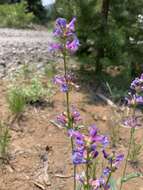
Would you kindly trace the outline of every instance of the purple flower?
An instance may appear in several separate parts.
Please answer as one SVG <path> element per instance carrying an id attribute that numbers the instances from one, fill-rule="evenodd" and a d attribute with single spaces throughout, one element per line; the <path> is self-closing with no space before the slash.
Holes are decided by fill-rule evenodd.
<path id="1" fill-rule="evenodd" d="M 111 170 L 107 167 L 103 170 L 103 174 L 104 176 L 108 176 L 110 174 Z"/>
<path id="2" fill-rule="evenodd" d="M 74 139 L 75 139 L 77 145 L 79 146 L 83 146 L 85 144 L 84 141 L 84 135 L 80 133 L 80 132 L 73 129 L 69 129 L 68 132 L 69 136 Z"/>
<path id="3" fill-rule="evenodd" d="M 73 80 L 74 82 L 74 80 L 73 76 L 68 74 L 69 75 L 64 76 L 60 76 L 58 75 L 54 77 L 53 82 L 56 84 L 60 86 L 60 88 L 61 92 L 65 92 L 65 93 L 71 89 L 71 87 L 73 87 L 77 88 L 78 87 L 74 84 Z M 75 120 L 77 120 L 80 118 L 75 117 Z M 76 116 L 78 114 L 76 111 Z"/>
<path id="4" fill-rule="evenodd" d="M 76 37 L 71 41 L 67 41 L 66 46 L 66 48 L 70 51 L 68 52 L 74 53 L 78 50 L 80 43 L 79 45 L 79 41 L 77 37 Z"/>
<path id="5" fill-rule="evenodd" d="M 136 103 L 139 105 L 143 105 L 143 97 L 141 96 L 136 96 Z"/>
<path id="6" fill-rule="evenodd" d="M 71 114 L 73 123 L 75 123 L 75 124 L 81 120 L 80 113 L 74 108 L 72 108 Z"/>
<path id="7" fill-rule="evenodd" d="M 92 138 L 96 137 L 98 131 L 96 126 L 94 125 L 92 125 L 89 130 L 89 134 Z"/>
<path id="8" fill-rule="evenodd" d="M 95 150 L 91 152 L 92 156 L 92 159 L 95 159 L 99 154 L 99 152 Z"/>
<path id="9" fill-rule="evenodd" d="M 61 87 L 61 92 L 68 92 L 68 88 L 67 84 L 62 84 Z"/>
<path id="10" fill-rule="evenodd" d="M 103 177 L 99 177 L 101 178 L 95 180 L 91 179 L 90 180 L 90 184 L 93 190 L 99 190 L 99 188 L 105 184 L 105 181 Z"/>
<path id="11" fill-rule="evenodd" d="M 143 74 L 139 77 L 141 78 L 135 78 L 135 80 L 133 80 L 130 87 L 132 87 L 130 88 L 136 91 L 139 92 L 143 91 Z"/>
<path id="12" fill-rule="evenodd" d="M 107 136 L 102 136 L 102 138 L 101 142 L 103 146 L 103 148 L 106 148 L 109 144 L 109 140 Z"/>
<path id="13" fill-rule="evenodd" d="M 56 26 L 60 27 L 61 28 L 66 28 L 66 26 L 67 22 L 65 18 L 58 18 L 56 21 Z"/>
<path id="14" fill-rule="evenodd" d="M 82 184 L 84 184 L 85 180 L 85 174 L 83 173 L 80 175 L 77 174 L 76 176 L 76 180 L 80 182 Z"/>
<path id="15" fill-rule="evenodd" d="M 54 53 L 57 51 L 62 50 L 62 45 L 58 43 L 51 43 L 49 46 L 49 52 Z"/>
<path id="16" fill-rule="evenodd" d="M 63 126 L 65 127 L 67 124 L 67 118 L 65 114 L 63 113 L 58 116 L 57 117 L 57 122 Z"/>
<path id="17" fill-rule="evenodd" d="M 131 105 L 135 106 L 133 105 L 143 105 L 143 97 L 137 94 L 133 94 L 129 93 L 129 96 L 125 98 L 125 100 L 127 104 L 127 105 L 131 106 Z"/>
<path id="18" fill-rule="evenodd" d="M 75 150 L 73 152 L 72 158 L 74 166 L 75 165 L 81 164 L 85 164 L 86 162 L 85 158 L 84 160 L 84 155 L 83 151 Z"/>
<path id="19" fill-rule="evenodd" d="M 66 27 L 66 19 L 62 18 L 58 18 L 56 21 L 56 26 L 53 32 L 54 36 L 59 37 L 61 37 L 63 34 Z"/>
<path id="20" fill-rule="evenodd" d="M 67 83 L 65 77 L 61 76 L 57 76 L 59 75 L 55 76 L 53 82 L 54 80 L 54 83 L 59 85 L 61 90 L 61 92 L 67 92 L 69 88 L 68 89 Z"/>
<path id="21" fill-rule="evenodd" d="M 67 27 L 70 32 L 74 32 L 75 31 L 75 27 L 76 17 L 73 17 L 73 18 L 67 26 Z"/>
<path id="22" fill-rule="evenodd" d="M 121 163 L 122 160 L 123 162 L 124 156 L 123 154 L 119 154 L 121 155 L 117 155 L 115 159 L 113 161 L 113 166 L 117 168 L 118 168 L 120 163 Z"/>
<path id="23" fill-rule="evenodd" d="M 133 117 L 128 117 L 128 118 L 124 120 L 123 125 L 124 127 L 131 128 L 138 128 L 142 126 L 140 122 L 139 122 L 137 117 L 135 117 L 131 116 Z"/>
<path id="24" fill-rule="evenodd" d="M 108 159 L 109 157 L 109 153 L 108 155 L 104 149 L 103 148 L 102 152 L 105 159 Z"/>
<path id="25" fill-rule="evenodd" d="M 64 44 L 61 44 L 61 47 L 56 47 L 58 46 L 51 48 L 49 49 L 53 52 L 55 52 L 55 50 L 60 50 L 63 54 L 63 49 L 64 45 L 66 46 L 64 50 L 68 50 L 70 53 L 74 53 L 78 50 L 79 46 L 79 41 L 76 35 L 75 34 L 75 26 L 76 18 L 74 17 L 67 25 L 67 23 L 66 19 L 62 18 L 58 18 L 56 21 L 56 24 L 53 32 L 54 36 L 59 38 L 60 39 L 60 43 L 64 38 Z"/>

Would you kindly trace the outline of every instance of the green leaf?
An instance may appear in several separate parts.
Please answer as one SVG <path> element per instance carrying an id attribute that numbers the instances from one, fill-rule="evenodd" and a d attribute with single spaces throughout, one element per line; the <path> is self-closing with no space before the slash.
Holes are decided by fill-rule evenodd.
<path id="1" fill-rule="evenodd" d="M 113 177 L 111 177 L 109 182 L 111 187 L 111 190 L 117 190 L 116 181 Z"/>
<path id="2" fill-rule="evenodd" d="M 131 173 L 122 178 L 121 179 L 122 182 L 126 182 L 130 180 L 138 177 L 142 177 L 143 175 L 143 173 L 142 173 L 136 172 L 138 173 Z"/>

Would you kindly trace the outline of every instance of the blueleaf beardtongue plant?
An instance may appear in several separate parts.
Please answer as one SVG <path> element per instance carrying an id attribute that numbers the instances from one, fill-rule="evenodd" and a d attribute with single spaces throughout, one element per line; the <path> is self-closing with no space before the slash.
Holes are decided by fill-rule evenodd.
<path id="1" fill-rule="evenodd" d="M 119 166 L 120 162 L 123 160 L 124 156 L 123 154 L 118 155 L 114 152 L 113 151 L 111 155 L 106 153 L 106 150 L 105 150 L 109 143 L 108 139 L 106 136 L 98 134 L 98 130 L 95 125 L 92 125 L 89 129 L 88 134 L 86 134 L 86 135 L 72 129 L 69 130 L 69 136 L 73 138 L 75 143 L 75 146 L 72 155 L 72 160 L 74 165 L 81 165 L 81 164 L 86 166 L 85 172 L 82 173 L 82 175 L 77 175 L 77 179 L 82 185 L 84 190 L 88 189 L 89 190 L 95 190 L 102 189 L 106 190 L 111 188 L 110 187 L 109 181 L 112 175 L 116 170 Z M 95 160 L 99 155 L 100 154 L 101 154 L 102 158 L 107 160 L 108 162 L 108 166 L 106 166 L 103 170 L 101 175 L 99 177 L 99 173 L 95 175 L 98 175 L 96 176 L 92 176 L 91 171 L 91 169 Z"/>
<path id="2" fill-rule="evenodd" d="M 130 108 L 132 112 L 131 116 L 128 117 L 124 122 L 124 126 L 130 128 L 130 132 L 129 145 L 127 154 L 125 162 L 125 166 L 123 172 L 122 179 L 125 177 L 127 168 L 127 161 L 136 162 L 141 149 L 141 146 L 137 145 L 139 144 L 134 141 L 136 141 L 135 136 L 135 130 L 138 128 L 142 127 L 142 125 L 139 120 L 139 118 L 136 114 L 136 109 L 141 106 L 143 106 L 143 74 L 140 75 L 142 76 L 135 78 L 136 79 L 131 82 L 129 93 L 127 97 L 125 98 L 125 102 L 129 108 Z M 123 185 L 123 181 L 121 179 L 121 184 L 119 189 L 121 190 Z M 136 152 L 138 148 L 139 146 L 139 152 Z"/>
<path id="3" fill-rule="evenodd" d="M 114 151 L 111 156 L 107 154 L 105 149 L 109 142 L 107 137 L 103 135 L 99 134 L 99 132 L 95 125 L 93 125 L 88 129 L 88 133 L 86 134 L 81 133 L 78 126 L 78 122 L 81 121 L 80 115 L 76 108 L 70 105 L 70 92 L 73 87 L 77 88 L 79 87 L 75 84 L 73 75 L 70 74 L 67 63 L 67 56 L 74 53 L 78 50 L 80 44 L 75 32 L 75 26 L 76 18 L 74 17 L 68 24 L 65 18 L 58 18 L 56 21 L 55 28 L 53 32 L 54 36 L 58 39 L 59 42 L 51 43 L 49 49 L 53 53 L 58 52 L 62 55 L 63 61 L 64 75 L 62 76 L 57 75 L 54 79 L 54 83 L 60 86 L 60 90 L 65 94 L 66 106 L 66 111 L 61 114 L 57 117 L 57 122 L 67 129 L 67 133 L 71 140 L 72 154 L 72 160 L 74 167 L 74 185 L 73 189 L 76 190 L 77 186 L 76 180 L 82 184 L 80 189 L 85 190 L 97 190 L 102 189 L 106 190 L 110 189 L 110 179 L 112 175 L 117 169 L 119 164 L 123 159 L 123 155 L 117 155 Z M 90 172 L 93 167 L 94 162 L 100 154 L 107 161 L 109 166 L 106 166 L 101 175 L 100 174 L 92 176 Z M 77 165 L 84 165 L 85 169 L 82 175 L 77 175 Z"/>

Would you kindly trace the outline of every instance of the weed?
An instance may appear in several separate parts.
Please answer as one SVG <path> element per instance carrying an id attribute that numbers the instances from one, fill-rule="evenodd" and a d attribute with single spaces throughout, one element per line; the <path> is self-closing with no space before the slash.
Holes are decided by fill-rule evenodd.
<path id="1" fill-rule="evenodd" d="M 0 123 L 0 157 L 2 161 L 2 162 L 8 159 L 8 152 L 7 154 L 9 144 L 10 142 L 10 136 L 8 127 L 2 123 Z"/>
<path id="2" fill-rule="evenodd" d="M 20 87 L 14 86 L 12 86 L 9 90 L 7 98 L 8 103 L 10 111 L 14 114 L 18 116 L 19 115 L 24 111 L 26 103 L 25 98 L 23 95 L 23 92 L 22 92 Z"/>

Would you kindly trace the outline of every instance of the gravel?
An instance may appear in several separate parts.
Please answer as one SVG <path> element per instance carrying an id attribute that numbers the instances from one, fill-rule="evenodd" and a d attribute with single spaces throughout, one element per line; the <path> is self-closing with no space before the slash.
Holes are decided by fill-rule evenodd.
<path id="1" fill-rule="evenodd" d="M 34 30 L 29 30 L 9 29 L 5 28 L 5 29 L 1 28 L 0 31 L 0 78 L 3 78 L 11 76 L 18 69 L 23 65 L 26 64 L 31 64 L 36 65 L 37 69 L 41 69 L 43 66 L 49 62 L 53 61 L 53 59 L 52 55 L 48 52 L 48 46 L 50 41 L 51 43 L 52 39 L 52 34 L 49 32 L 44 30 L 44 31 L 38 30 L 40 31 Z"/>

